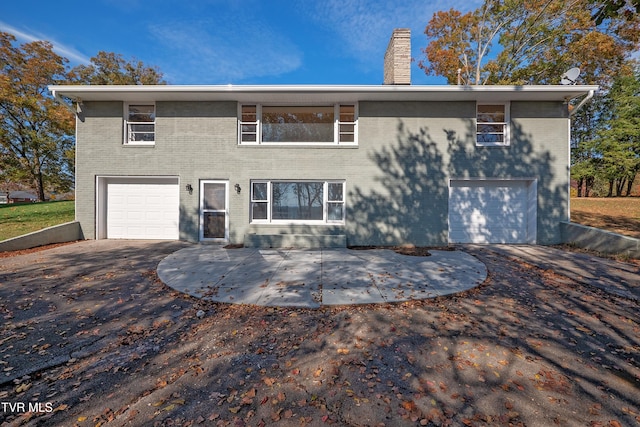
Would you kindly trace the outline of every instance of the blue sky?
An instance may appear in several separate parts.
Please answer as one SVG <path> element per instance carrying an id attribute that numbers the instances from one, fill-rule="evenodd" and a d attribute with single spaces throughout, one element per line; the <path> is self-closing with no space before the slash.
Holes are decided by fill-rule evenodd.
<path id="1" fill-rule="evenodd" d="M 417 60 L 422 58 L 421 50 L 427 43 L 424 28 L 435 11 L 453 8 L 466 11 L 481 5 L 479 0 L 405 0 L 401 1 L 333 0 L 101 0 L 79 1 L 3 0 L 0 5 L 0 31 L 13 33 L 21 43 L 33 40 L 47 40 L 53 43 L 57 53 L 69 59 L 71 66 L 86 62 L 99 51 L 120 53 L 128 60 L 134 57 L 150 65 L 157 65 L 171 84 L 382 84 L 383 58 L 393 28 L 410 28 L 412 33 L 412 56 Z M 414 62 L 412 69 L 412 84 L 445 84 L 443 79 L 426 76 Z"/>

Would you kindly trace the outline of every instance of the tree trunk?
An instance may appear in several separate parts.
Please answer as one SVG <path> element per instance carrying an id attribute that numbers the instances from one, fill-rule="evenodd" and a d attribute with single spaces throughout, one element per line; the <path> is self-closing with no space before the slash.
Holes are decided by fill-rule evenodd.
<path id="1" fill-rule="evenodd" d="M 584 180 L 582 177 L 577 180 L 577 197 L 582 197 L 582 188 Z"/>
<path id="2" fill-rule="evenodd" d="M 635 175 L 634 175 L 627 180 L 627 187 L 625 196 L 627 196 L 627 197 L 631 195 L 632 187 L 633 189 L 633 184 L 635 180 Z"/>
<path id="3" fill-rule="evenodd" d="M 626 178 L 622 177 L 623 178 L 618 178 L 616 181 L 616 197 L 621 197 L 625 186 L 626 180 Z"/>
<path id="4" fill-rule="evenodd" d="M 591 189 L 592 189 L 595 182 L 595 177 L 591 176 L 590 176 L 585 179 L 585 196 L 583 197 L 589 197 Z"/>
<path id="5" fill-rule="evenodd" d="M 609 182 L 609 188 L 608 192 L 607 197 L 612 197 L 613 195 L 614 180 L 612 179 L 610 179 Z"/>
<path id="6" fill-rule="evenodd" d="M 43 175 L 41 171 L 40 170 L 37 174 L 37 184 L 38 198 L 40 202 L 41 202 L 45 201 L 44 182 Z"/>

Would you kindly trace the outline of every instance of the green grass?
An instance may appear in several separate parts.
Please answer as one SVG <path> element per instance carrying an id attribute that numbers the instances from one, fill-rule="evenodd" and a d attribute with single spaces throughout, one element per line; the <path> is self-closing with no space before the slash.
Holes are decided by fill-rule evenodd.
<path id="1" fill-rule="evenodd" d="M 73 221 L 75 216 L 75 208 L 74 201 L 56 201 L 54 202 L 49 202 L 22 204 L 13 205 L 15 204 L 0 205 L 0 241 L 43 229 L 51 226 Z"/>

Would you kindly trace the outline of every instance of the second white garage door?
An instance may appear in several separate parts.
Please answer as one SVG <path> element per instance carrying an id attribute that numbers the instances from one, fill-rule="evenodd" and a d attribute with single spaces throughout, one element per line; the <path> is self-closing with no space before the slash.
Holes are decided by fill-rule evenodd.
<path id="1" fill-rule="evenodd" d="M 451 180 L 449 191 L 449 243 L 535 243 L 536 225 L 536 190 L 535 181 L 529 180 Z"/>
<path id="2" fill-rule="evenodd" d="M 150 239 L 177 240 L 179 236 L 179 187 L 177 179 L 134 179 L 126 180 L 118 179 L 107 183 L 107 218 L 106 237 L 110 239 Z"/>

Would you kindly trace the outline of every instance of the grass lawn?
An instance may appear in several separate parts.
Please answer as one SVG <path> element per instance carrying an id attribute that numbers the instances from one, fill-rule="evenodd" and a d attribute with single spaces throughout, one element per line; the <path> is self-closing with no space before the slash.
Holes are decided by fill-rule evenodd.
<path id="1" fill-rule="evenodd" d="M 16 205 L 10 204 L 4 205 L 0 205 L 0 241 L 25 234 L 55 225 L 73 221 L 75 216 L 74 201 L 57 201 L 53 202 L 33 203 Z"/>
<path id="2" fill-rule="evenodd" d="M 582 224 L 603 229 L 636 238 L 640 238 L 640 198 L 634 197 L 621 197 L 617 198 L 571 198 L 571 221 Z"/>

